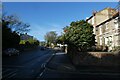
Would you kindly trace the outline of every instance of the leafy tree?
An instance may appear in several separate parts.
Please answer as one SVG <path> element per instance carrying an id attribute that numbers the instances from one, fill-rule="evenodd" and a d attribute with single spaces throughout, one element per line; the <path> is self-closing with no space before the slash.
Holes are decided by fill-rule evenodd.
<path id="1" fill-rule="evenodd" d="M 37 47 L 40 43 L 37 39 L 34 43 Z"/>
<path id="2" fill-rule="evenodd" d="M 59 36 L 58 36 L 56 40 L 56 43 L 63 44 L 66 42 L 67 43 L 65 40 L 65 35 L 64 34 Z"/>
<path id="3" fill-rule="evenodd" d="M 20 36 L 14 31 L 13 33 L 12 31 L 8 26 L 10 22 L 5 22 L 7 21 L 2 20 L 2 43 L 3 41 L 2 45 L 3 49 L 5 49 L 11 47 L 17 47 L 18 46 L 20 41 Z"/>
<path id="4" fill-rule="evenodd" d="M 50 46 L 51 43 L 55 44 L 56 42 L 57 37 L 57 33 L 54 31 L 50 31 L 49 33 L 48 31 L 44 37 L 48 45 L 49 44 Z"/>
<path id="5" fill-rule="evenodd" d="M 91 47 L 91 46 L 95 45 L 95 35 L 93 33 L 93 26 L 86 22 L 87 21 L 81 20 L 80 21 L 72 22 L 71 22 L 70 26 L 66 26 L 64 29 L 64 33 L 63 38 L 64 36 L 64 42 L 69 45 L 73 45 L 79 50 L 83 51 L 87 49 L 87 47 Z"/>

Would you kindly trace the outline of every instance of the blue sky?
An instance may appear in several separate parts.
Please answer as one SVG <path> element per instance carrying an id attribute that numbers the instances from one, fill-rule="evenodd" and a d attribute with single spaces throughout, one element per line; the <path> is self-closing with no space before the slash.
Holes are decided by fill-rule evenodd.
<path id="1" fill-rule="evenodd" d="M 105 9 L 103 8 L 110 7 L 114 8 L 116 7 L 118 3 L 116 2 L 4 2 L 3 5 L 4 5 L 3 12 L 6 12 L 9 16 L 9 14 L 13 14 L 17 15 L 20 19 L 21 20 L 26 23 L 28 23 L 32 26 L 30 27 L 31 31 L 27 34 L 29 34 L 33 36 L 39 40 L 42 41 L 44 40 L 44 36 L 46 33 L 47 32 L 51 31 L 55 31 L 60 35 L 62 31 L 62 28 L 68 25 L 73 21 L 82 20 L 82 19 L 86 19 L 86 17 L 90 17 L 92 15 L 92 11 L 95 10 L 99 11 L 100 10 Z"/>

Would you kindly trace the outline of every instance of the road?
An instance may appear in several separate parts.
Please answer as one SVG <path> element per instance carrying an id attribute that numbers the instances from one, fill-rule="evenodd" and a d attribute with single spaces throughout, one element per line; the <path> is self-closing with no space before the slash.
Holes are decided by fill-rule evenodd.
<path id="1" fill-rule="evenodd" d="M 43 70 L 44 62 L 45 64 L 47 60 L 48 61 L 53 55 L 54 51 L 50 49 L 42 50 L 41 51 L 39 46 L 38 48 L 37 48 L 34 50 L 29 51 L 25 52 L 21 52 L 19 56 L 13 56 L 9 57 L 8 55 L 8 57 L 6 56 L 2 58 L 2 78 L 6 80 L 10 78 L 14 78 L 18 79 L 16 78 L 22 78 L 20 79 L 25 78 L 34 79 L 37 75 L 41 73 Z"/>
<path id="2" fill-rule="evenodd" d="M 41 49 L 40 51 L 40 47 L 39 47 L 35 49 L 30 51 L 24 52 L 22 52 L 19 56 L 3 57 L 2 64 L 2 70 L 3 80 L 10 80 L 8 79 L 17 80 L 22 80 L 26 79 L 31 80 L 37 80 L 41 79 L 48 80 L 52 78 L 52 79 L 59 78 L 66 78 L 64 79 L 73 78 L 80 78 L 82 80 L 91 79 L 96 80 L 100 79 L 101 80 L 119 80 L 120 78 L 120 73 L 118 72 L 119 73 L 114 72 L 104 71 L 106 69 L 102 69 L 102 71 L 98 71 L 101 69 L 97 69 L 93 67 L 89 68 L 89 66 L 83 67 L 81 67 L 79 71 L 71 62 L 67 55 L 68 54 L 66 54 L 62 52 L 58 52 L 55 54 L 54 55 L 55 51 L 51 49 L 47 49 L 42 51 Z"/>

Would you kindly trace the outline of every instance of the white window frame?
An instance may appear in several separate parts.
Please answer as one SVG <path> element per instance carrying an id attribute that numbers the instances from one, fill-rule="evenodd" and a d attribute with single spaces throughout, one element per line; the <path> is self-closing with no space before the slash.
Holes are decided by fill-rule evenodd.
<path id="1" fill-rule="evenodd" d="M 108 27 L 109 22 L 106 22 L 105 24 L 105 28 L 107 31 Z"/>

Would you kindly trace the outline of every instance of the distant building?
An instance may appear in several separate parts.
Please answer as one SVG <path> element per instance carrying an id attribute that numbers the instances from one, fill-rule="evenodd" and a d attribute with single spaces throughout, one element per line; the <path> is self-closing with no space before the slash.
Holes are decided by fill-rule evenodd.
<path id="1" fill-rule="evenodd" d="M 46 44 L 46 42 L 45 41 L 41 41 L 40 44 L 40 46 L 45 46 Z"/>
<path id="2" fill-rule="evenodd" d="M 97 45 L 108 46 L 109 50 L 112 50 L 114 47 L 119 46 L 120 46 L 120 21 L 118 21 L 119 19 L 118 20 L 119 15 L 118 11 L 115 9 L 110 8 L 106 8 L 98 12 L 94 11 L 96 12 L 93 12 L 93 15 L 86 20 L 88 23 L 92 24 L 94 28 L 93 31 L 96 36 L 95 37 L 97 44 Z"/>
<path id="3" fill-rule="evenodd" d="M 26 33 L 27 34 L 20 34 L 20 39 L 22 40 L 26 40 L 33 39 L 33 36 L 31 36 Z"/>

